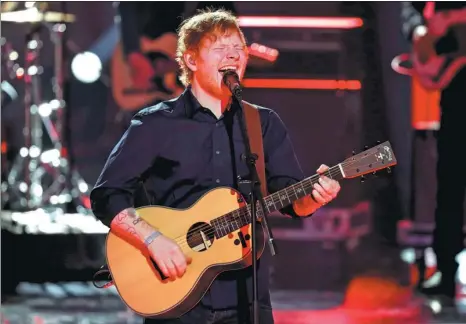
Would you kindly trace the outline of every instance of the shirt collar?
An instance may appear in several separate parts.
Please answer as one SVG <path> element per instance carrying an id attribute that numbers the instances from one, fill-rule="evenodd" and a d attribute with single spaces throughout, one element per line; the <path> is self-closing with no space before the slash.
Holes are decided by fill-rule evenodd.
<path id="1" fill-rule="evenodd" d="M 188 85 L 185 91 L 186 93 L 186 103 L 188 107 L 187 108 L 187 115 L 191 118 L 193 117 L 195 113 L 204 108 L 193 94 L 191 85 Z"/>
<path id="2" fill-rule="evenodd" d="M 207 108 L 203 107 L 199 102 L 192 92 L 192 88 L 191 85 L 188 85 L 185 90 L 185 94 L 186 100 L 185 99 L 186 109 L 186 113 L 188 117 L 188 118 L 192 118 L 198 111 L 204 112 Z M 237 108 L 238 108 L 236 102 L 233 102 L 230 109 L 232 113 L 236 112 Z M 220 119 L 224 117 L 222 115 L 222 117 Z"/>

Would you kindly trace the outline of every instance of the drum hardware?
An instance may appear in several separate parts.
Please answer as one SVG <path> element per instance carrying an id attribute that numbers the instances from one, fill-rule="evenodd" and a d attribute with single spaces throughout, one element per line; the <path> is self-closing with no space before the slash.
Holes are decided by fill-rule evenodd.
<path id="1" fill-rule="evenodd" d="M 86 195 L 88 188 L 86 183 L 70 163 L 70 157 L 65 145 L 66 115 L 68 109 L 64 95 L 63 41 L 66 29 L 66 24 L 56 17 L 72 17 L 65 14 L 48 16 L 47 12 L 41 12 L 36 8 L 29 7 L 27 12 L 37 12 L 32 16 L 24 16 L 25 11 L 7 12 L 15 15 L 6 17 L 11 22 L 32 22 L 30 30 L 26 37 L 24 67 L 19 67 L 18 63 L 10 62 L 15 57 L 7 56 L 7 65 L 11 66 L 10 76 L 22 77 L 24 82 L 24 106 L 25 110 L 24 145 L 20 150 L 2 186 L 2 207 L 7 200 L 11 209 L 27 210 L 41 208 L 53 208 L 65 210 L 65 206 L 73 201 L 78 213 L 89 213 L 88 199 Z M 40 54 L 42 43 L 40 36 L 40 31 L 45 28 L 49 31 L 54 49 L 54 75 L 51 86 L 55 97 L 47 103 L 41 96 L 41 81 L 40 77 L 43 72 Z M 50 147 L 46 147 L 44 135 L 48 136 Z M 2 12 L 2 22 L 5 17 Z M 16 17 L 16 21 L 10 17 Z"/>

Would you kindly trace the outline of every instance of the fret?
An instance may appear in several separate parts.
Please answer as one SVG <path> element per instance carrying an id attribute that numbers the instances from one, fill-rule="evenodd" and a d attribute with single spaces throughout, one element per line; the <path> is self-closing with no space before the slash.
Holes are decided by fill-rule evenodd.
<path id="1" fill-rule="evenodd" d="M 273 194 L 274 199 L 273 197 L 275 203 L 276 203 L 280 203 L 281 205 L 282 206 L 277 209 L 281 209 L 283 206 L 281 203 L 281 201 L 279 195 L 279 191 L 277 194 L 277 192 Z M 277 201 L 275 202 L 275 199 L 277 199 Z"/>
<path id="2" fill-rule="evenodd" d="M 243 208 L 242 208 L 238 210 L 238 214 L 240 215 L 241 224 L 243 224 L 240 226 L 245 226 L 243 225 L 247 224 L 247 215 L 244 215 L 243 211 L 242 213 Z"/>
<path id="3" fill-rule="evenodd" d="M 211 225 L 214 229 L 214 231 L 216 238 L 220 238 L 221 236 L 220 232 L 219 234 L 217 223 L 218 221 L 217 219 L 213 219 L 210 223 Z"/>
<path id="4" fill-rule="evenodd" d="M 287 201 L 288 199 L 288 204 L 291 204 L 292 202 L 292 200 L 291 200 L 289 195 L 288 192 L 289 189 L 287 188 L 284 190 Z"/>
<path id="5" fill-rule="evenodd" d="M 236 211 L 235 211 L 231 214 L 233 214 L 233 220 L 236 225 L 237 228 L 240 228 L 241 227 L 238 222 L 238 218 L 240 218 L 240 215 L 237 209 Z"/>
<path id="6" fill-rule="evenodd" d="M 264 205 L 266 208 L 268 213 L 270 213 L 271 212 L 268 204 L 268 199 L 266 198 L 264 198 Z"/>
<path id="7" fill-rule="evenodd" d="M 224 232 L 224 227 L 223 223 L 220 223 L 219 221 L 219 227 L 221 235 L 222 236 L 226 235 L 226 232 L 224 235 L 223 230 Z"/>
<path id="8" fill-rule="evenodd" d="M 286 190 L 281 190 L 283 191 L 280 191 L 278 195 L 280 202 L 282 206 L 282 208 L 286 206 L 287 206 L 289 202 L 290 203 L 289 199 L 286 193 Z M 288 203 L 286 203 L 287 199 L 288 201 Z"/>
<path id="9" fill-rule="evenodd" d="M 313 188 L 315 183 L 318 183 L 318 181 L 316 178 L 314 183 L 313 178 L 314 177 L 310 177 L 309 180 L 311 184 L 312 189 L 310 190 L 312 191 Z"/>
<path id="10" fill-rule="evenodd" d="M 296 199 L 300 199 L 302 197 L 299 197 L 295 189 L 295 185 L 292 185 L 291 187 L 293 190 L 294 194 L 296 197 Z"/>
<path id="11" fill-rule="evenodd" d="M 273 196 L 274 195 L 270 195 L 266 200 L 265 203 L 267 207 L 269 212 L 277 210 L 277 208 L 274 201 Z M 271 210 L 270 206 L 274 208 Z"/>
<path id="12" fill-rule="evenodd" d="M 303 194 L 301 195 L 304 196 L 307 194 L 306 190 L 304 186 L 304 182 L 305 180 L 298 183 L 301 185 L 302 190 Z M 302 191 L 301 190 L 300 188 L 298 188 L 298 192 Z"/>
<path id="13" fill-rule="evenodd" d="M 223 237 L 222 228 L 219 223 L 218 220 L 215 225 L 215 230 L 217 234 L 218 232 L 218 237 L 221 238 L 219 237 Z"/>
<path id="14" fill-rule="evenodd" d="M 331 179 L 333 179 L 331 174 L 332 172 L 331 171 L 332 169 L 331 168 L 326 172 L 326 176 L 330 178 Z"/>

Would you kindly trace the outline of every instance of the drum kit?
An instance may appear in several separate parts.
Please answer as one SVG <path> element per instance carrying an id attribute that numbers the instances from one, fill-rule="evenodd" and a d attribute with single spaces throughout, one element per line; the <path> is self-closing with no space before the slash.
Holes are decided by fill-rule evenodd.
<path id="1" fill-rule="evenodd" d="M 89 188 L 72 164 L 66 146 L 67 112 L 68 106 L 64 96 L 64 38 L 67 24 L 75 22 L 75 15 L 54 11 L 49 11 L 47 2 L 2 2 L 1 24 L 26 24 L 27 29 L 24 52 L 24 67 L 17 64 L 19 55 L 6 39 L 2 38 L 2 64 L 6 69 L 10 77 L 22 80 L 24 87 L 24 98 L 25 120 L 23 132 L 24 138 L 24 147 L 20 148 L 5 174 L 1 187 L 2 197 L 2 209 L 7 204 L 10 210 L 27 211 L 39 209 L 65 210 L 67 206 L 73 205 L 79 213 L 89 214 L 90 209 L 88 199 Z M 50 34 L 54 55 L 53 77 L 50 84 L 53 94 L 53 100 L 43 100 L 41 75 L 45 69 L 41 65 L 42 29 Z"/>

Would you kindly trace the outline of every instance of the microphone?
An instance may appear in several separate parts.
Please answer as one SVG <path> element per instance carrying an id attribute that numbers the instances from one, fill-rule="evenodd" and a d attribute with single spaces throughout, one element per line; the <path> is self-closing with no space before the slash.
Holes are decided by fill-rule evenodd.
<path id="1" fill-rule="evenodd" d="M 232 94 L 241 102 L 242 90 L 240 83 L 238 74 L 233 70 L 221 70 L 222 73 L 223 71 L 223 82 L 229 89 Z"/>

